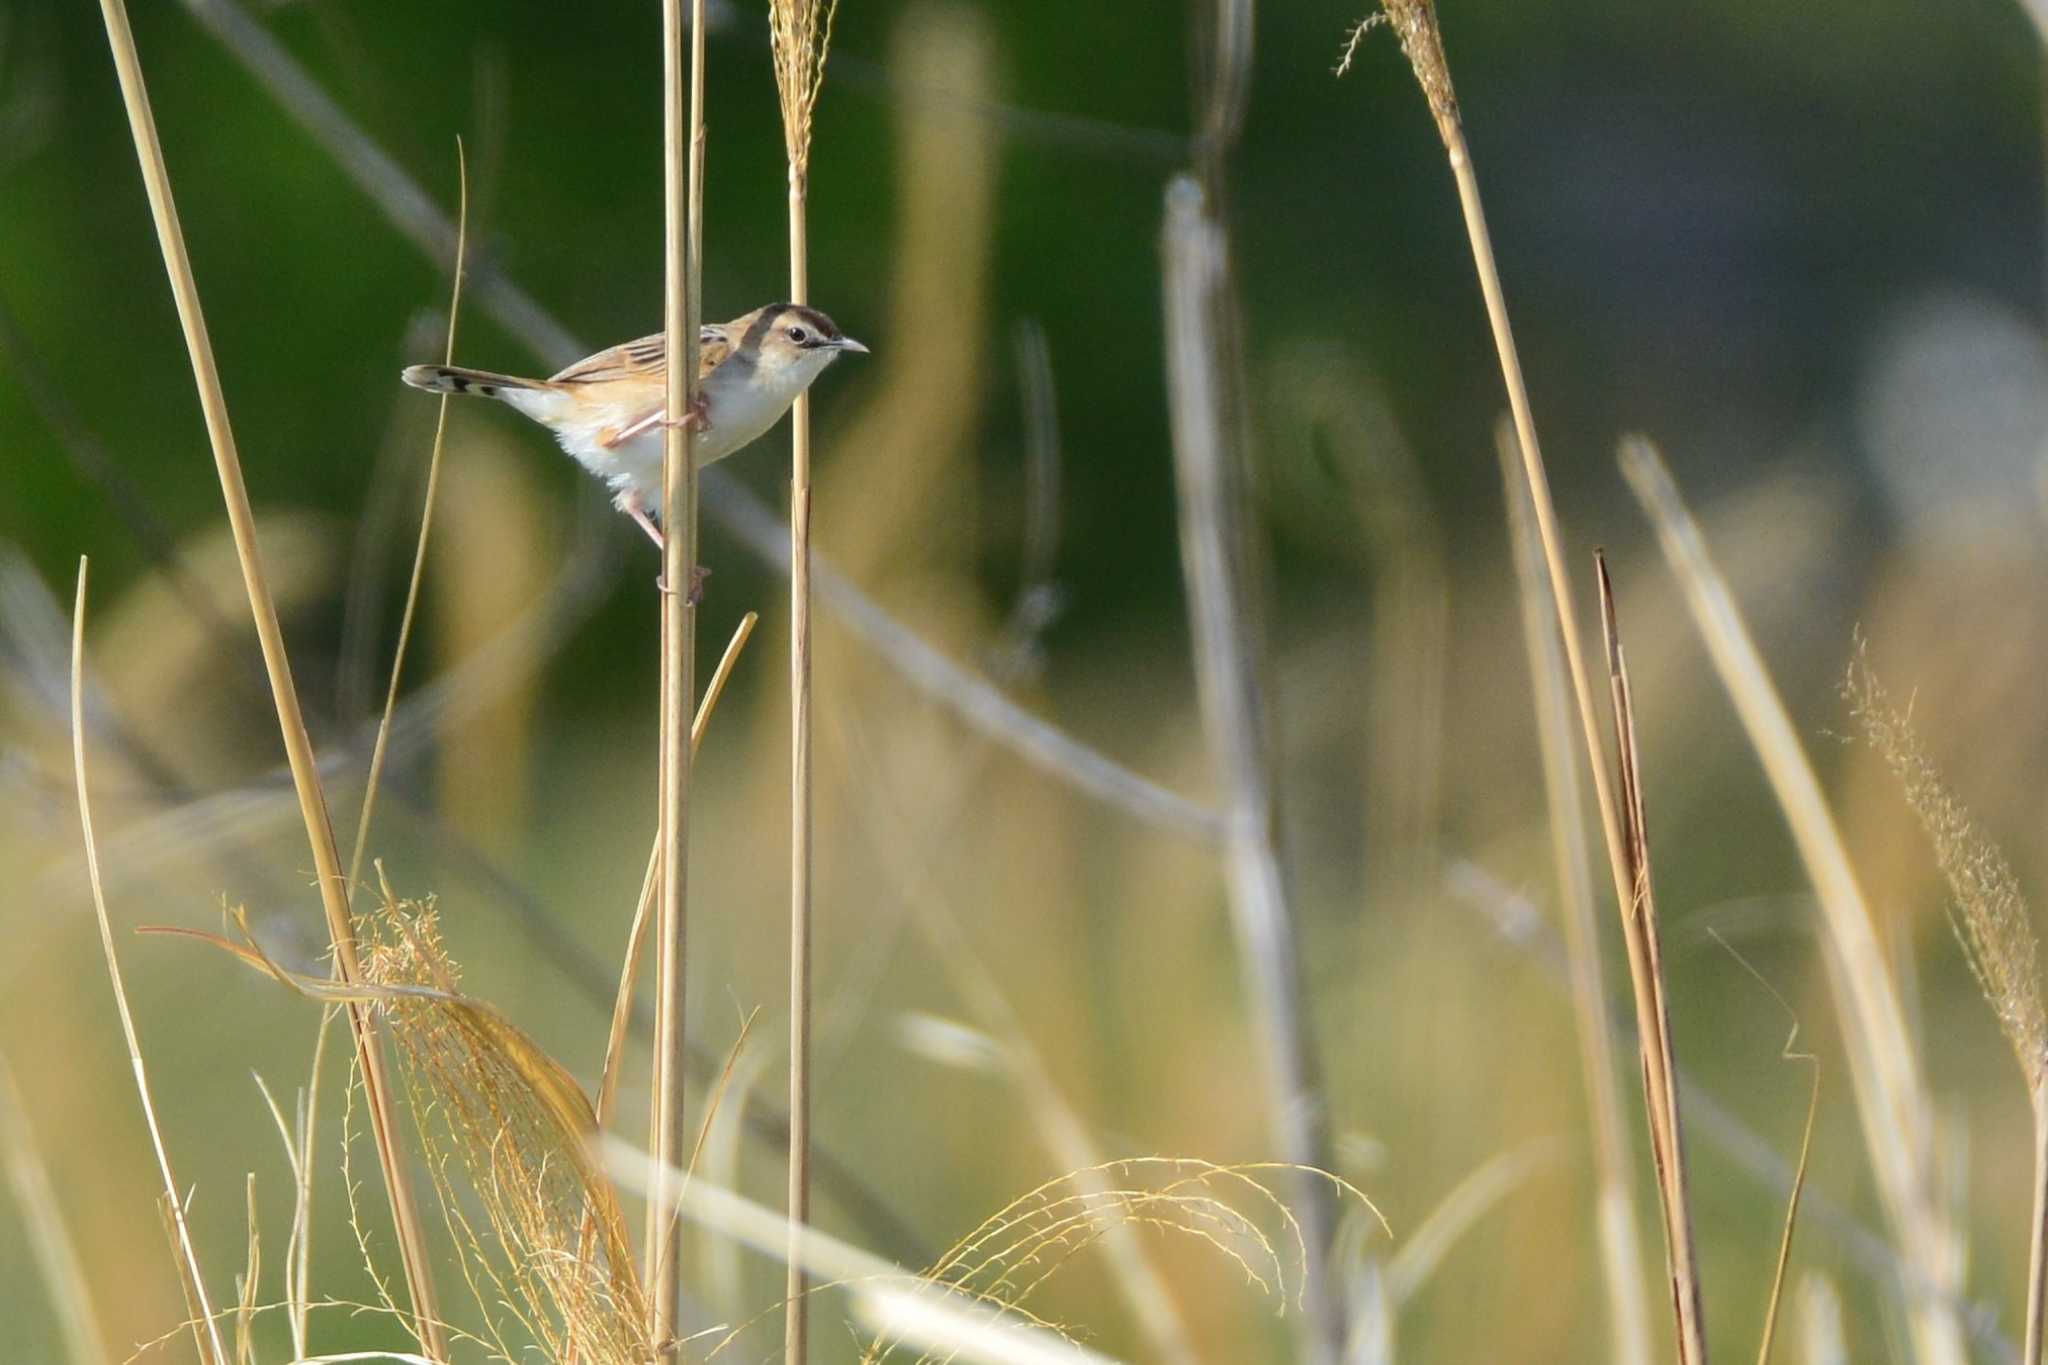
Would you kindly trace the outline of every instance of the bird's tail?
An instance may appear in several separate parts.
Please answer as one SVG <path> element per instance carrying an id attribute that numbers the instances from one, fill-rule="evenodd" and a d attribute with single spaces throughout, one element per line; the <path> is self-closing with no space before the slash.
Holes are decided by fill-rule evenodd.
<path id="1" fill-rule="evenodd" d="M 491 398 L 506 398 L 509 393 L 522 393 L 546 389 L 543 382 L 479 370 L 441 365 L 415 365 L 402 370 L 401 379 L 409 385 L 426 391 L 459 394 L 474 394 Z"/>

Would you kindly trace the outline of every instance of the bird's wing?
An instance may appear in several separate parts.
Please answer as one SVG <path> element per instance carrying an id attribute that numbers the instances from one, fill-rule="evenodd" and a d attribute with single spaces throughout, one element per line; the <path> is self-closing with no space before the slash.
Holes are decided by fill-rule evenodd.
<path id="1" fill-rule="evenodd" d="M 625 379 L 658 377 L 666 372 L 666 337 L 662 332 L 599 351 L 552 376 L 551 382 L 559 384 L 591 384 Z M 707 375 L 731 353 L 731 339 L 723 324 L 705 324 L 699 328 L 699 378 Z"/>

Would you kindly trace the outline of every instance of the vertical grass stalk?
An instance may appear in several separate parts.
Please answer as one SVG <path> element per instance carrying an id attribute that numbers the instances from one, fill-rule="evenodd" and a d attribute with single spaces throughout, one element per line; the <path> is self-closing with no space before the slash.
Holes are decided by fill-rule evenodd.
<path id="1" fill-rule="evenodd" d="M 1625 816 L 1607 767 L 1604 742 L 1584 653 L 1560 532 L 1474 169 L 1441 39 L 1433 0 L 1383 0 L 1381 10 L 1354 27 L 1337 73 L 1347 70 L 1364 34 L 1382 21 L 1392 27 L 1428 104 L 1454 178 L 1467 235 L 1509 401 L 1512 420 L 1552 596 L 1600 815 L 1617 905 L 1627 935 L 1636 932 L 1631 920 L 1641 892 L 1633 866 Z M 1696 1303 L 1689 1305 L 1681 1294 L 1674 1302 L 1681 1361 L 1704 1361 L 1704 1344 L 1698 1332 Z M 1643 1039 L 1646 1097 L 1651 1109 L 1653 1138 L 1660 1111 L 1667 1108 L 1649 1073 L 1654 1038 L 1647 1028 Z M 1679 1279 L 1678 1247 L 1671 1245 L 1674 1281 Z M 1667 1203 L 1667 1238 L 1677 1228 Z M 1660 1162 L 1676 1152 L 1658 1149 Z M 1675 1122 L 1675 1101 L 1667 1107 Z"/>
<path id="2" fill-rule="evenodd" d="M 660 597 L 662 625 L 659 830 L 661 852 L 656 989 L 656 1030 L 650 1144 L 658 1170 L 647 1248 L 650 1337 L 661 1360 L 677 1360 L 676 1322 L 682 1284 L 671 1179 L 687 1156 L 684 991 L 689 793 L 691 776 L 690 722 L 694 705 L 695 606 L 692 589 L 696 555 L 698 492 L 694 431 L 683 423 L 697 399 L 704 142 L 704 3 L 691 0 L 686 68 L 683 0 L 663 0 L 665 233 L 664 310 L 668 365 L 663 480 L 664 575 Z"/>
<path id="3" fill-rule="evenodd" d="M 1616 618 L 1612 586 L 1604 556 L 1596 555 L 1599 598 L 1617 745 L 1617 772 L 1625 859 L 1631 892 L 1620 908 L 1636 1010 L 1649 1132 L 1664 1218 L 1680 1365 L 1706 1365 L 1707 1355 L 1679 1107 L 1675 1056 L 1661 955 L 1661 938 L 1654 896 L 1631 690 Z"/>
<path id="4" fill-rule="evenodd" d="M 1168 185 L 1163 247 L 1168 394 L 1179 513 L 1179 532 L 1201 711 L 1224 793 L 1224 857 L 1229 900 L 1250 1011 L 1263 1056 L 1269 1123 L 1286 1160 L 1303 1168 L 1328 1168 L 1327 1117 L 1302 990 L 1299 955 L 1275 839 L 1275 811 L 1267 757 L 1267 723 L 1260 691 L 1256 625 L 1245 575 L 1244 499 L 1241 494 L 1242 392 L 1231 360 L 1235 345 L 1233 302 L 1228 292 L 1227 242 L 1208 195 L 1193 176 L 1182 175 Z M 1337 1216 L 1331 1186 L 1317 1176 L 1302 1180 L 1305 1299 L 1304 1359 L 1333 1361 L 1343 1337 L 1340 1297 L 1328 1280 L 1328 1254 Z"/>
<path id="5" fill-rule="evenodd" d="M 1875 931 L 1874 921 L 1817 778 L 1726 581 L 1712 561 L 1706 543 L 1654 445 L 1633 437 L 1620 448 L 1621 469 L 1653 525 L 1700 635 L 1773 789 L 1819 902 L 1825 965 L 1874 1180 L 1902 1261 L 1916 1273 L 1902 1298 L 1915 1358 L 1924 1365 L 1960 1365 L 1967 1359 L 1956 1309 L 1961 1289 L 1961 1236 L 1937 1197 L 1933 1105 L 1902 1002 Z"/>
<path id="6" fill-rule="evenodd" d="M 790 693 L 791 715 L 790 834 L 790 1042 L 787 1212 L 793 1241 L 810 1218 L 811 960 L 813 937 L 812 572 L 810 399 L 802 393 L 791 412 L 790 561 Z M 814 110 L 821 88 L 837 0 L 770 0 L 770 32 L 787 159 L 790 302 L 809 303 L 807 210 L 808 176 Z M 785 1360 L 798 1365 L 808 1357 L 808 1297 L 801 1259 L 789 1256 L 785 1312 Z"/>
<path id="7" fill-rule="evenodd" d="M 1583 788 L 1575 759 L 1569 687 L 1552 598 L 1511 427 L 1502 424 L 1497 435 L 1531 678 L 1574 1015 L 1594 1149 L 1597 1231 L 1607 1292 L 1611 1359 L 1619 1365 L 1651 1360 L 1647 1303 L 1629 1166 L 1630 1152 L 1618 1094 L 1606 990 L 1601 973 L 1597 915 L 1583 827 Z"/>
<path id="8" fill-rule="evenodd" d="M 70 671 L 71 725 L 75 782 L 91 892 L 103 951 L 136 1087 L 163 1183 L 163 1205 L 179 1260 L 180 1272 L 197 1319 L 192 1328 L 202 1365 L 229 1365 L 230 1361 L 207 1293 L 186 1215 L 159 1126 L 115 947 L 102 884 L 87 780 L 84 707 L 84 616 L 88 582 L 88 561 L 81 559 L 74 609 Z"/>
<path id="9" fill-rule="evenodd" d="M 336 843 L 310 737 L 305 727 L 274 602 L 269 589 L 234 437 L 124 1 L 101 0 L 101 7 L 164 263 L 180 318 L 244 582 L 315 867 L 316 879 L 339 971 L 344 981 L 360 980 L 353 925 Z M 413 1330 L 427 1356 L 444 1361 L 447 1349 L 409 1167 L 399 1143 L 394 1093 L 370 1008 L 356 1001 L 348 1011 L 413 1313 Z"/>

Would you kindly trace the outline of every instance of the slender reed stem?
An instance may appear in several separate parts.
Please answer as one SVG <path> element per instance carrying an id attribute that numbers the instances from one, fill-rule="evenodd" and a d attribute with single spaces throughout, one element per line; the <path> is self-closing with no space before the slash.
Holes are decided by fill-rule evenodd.
<path id="1" fill-rule="evenodd" d="M 1679 1353 L 1682 1365 L 1705 1365 L 1706 1349 L 1692 1264 L 1692 1229 L 1683 1196 L 1683 1160 L 1677 1127 L 1677 1098 L 1671 1086 L 1671 1047 L 1661 1016 L 1661 973 L 1657 968 L 1653 920 L 1649 940 L 1641 941 L 1649 908 L 1646 846 L 1629 836 L 1636 815 L 1616 797 L 1587 668 L 1563 545 L 1522 367 L 1479 188 L 1432 0 L 1382 0 L 1382 11 L 1395 30 L 1442 139 L 1481 290 L 1520 451 L 1565 656 L 1608 853 L 1608 868 L 1634 974 L 1647 1107 L 1663 1199 Z M 1626 722 L 1626 679 L 1615 679 L 1614 704 L 1618 725 Z M 1633 756 L 1627 731 L 1617 736 L 1626 760 Z M 1362 24 L 1354 31 L 1345 62 L 1367 28 Z"/>
<path id="2" fill-rule="evenodd" d="M 792 1239 L 785 1296 L 785 1362 L 800 1365 L 807 1359 L 809 1299 L 802 1259 L 794 1254 L 794 1242 L 810 1218 L 811 1076 L 812 1028 L 813 854 L 811 488 L 810 402 L 807 394 L 798 397 L 792 409 L 791 544 L 791 717 L 790 1038 L 788 1184 L 787 1207 Z M 808 303 L 807 169 L 792 162 L 789 168 L 790 299 L 797 304 Z"/>
<path id="3" fill-rule="evenodd" d="M 1497 431 L 1531 679 L 1574 1014 L 1594 1148 L 1597 1229 L 1606 1284 L 1612 1359 L 1618 1365 L 1651 1360 L 1647 1302 L 1629 1167 L 1630 1151 L 1617 1090 L 1615 1060 L 1609 1033 L 1609 1007 L 1602 977 L 1596 909 L 1585 839 L 1583 789 L 1575 756 L 1566 669 L 1549 585 L 1511 428 Z"/>
<path id="4" fill-rule="evenodd" d="M 681 1287 L 681 1269 L 669 1178 L 687 1154 L 684 991 L 689 794 L 691 774 L 689 724 L 694 702 L 695 608 L 692 587 L 696 557 L 698 494 L 694 431 L 683 425 L 697 398 L 704 134 L 704 0 L 692 0 L 685 67 L 683 0 L 663 0 L 666 354 L 668 359 L 663 485 L 664 566 L 660 790 L 660 913 L 657 958 L 657 1026 L 650 1146 L 660 1166 L 649 1240 L 650 1335 L 662 1360 L 679 1359 L 676 1323 Z"/>
<path id="5" fill-rule="evenodd" d="M 808 1357 L 808 1293 L 803 1265 L 793 1250 L 810 1213 L 814 802 L 812 719 L 813 642 L 811 429 L 809 396 L 799 394 L 792 409 L 792 463 L 790 509 L 791 689 L 790 1066 L 787 1210 L 792 1244 L 785 1296 L 785 1359 L 788 1365 L 801 1365 Z M 809 302 L 807 203 L 809 163 L 815 106 L 821 90 L 837 0 L 770 0 L 770 35 L 787 158 L 790 300 L 800 306 Z"/>
<path id="6" fill-rule="evenodd" d="M 1612 586 L 1604 556 L 1596 554 L 1596 568 L 1617 745 L 1617 773 L 1622 815 L 1623 852 L 1631 890 L 1620 909 L 1636 1007 L 1649 1133 L 1663 1212 L 1680 1365 L 1706 1365 L 1707 1355 L 1677 1087 L 1677 1075 L 1652 878 L 1632 696 L 1616 618 Z"/>
<path id="7" fill-rule="evenodd" d="M 2027 1304 L 2022 1365 L 2043 1365 L 2044 1331 L 2048 1331 L 2048 1087 L 2038 1081 L 2033 1089 L 2034 1157 L 2034 1181 L 2029 1258 Z"/>
<path id="8" fill-rule="evenodd" d="M 1253 606 L 1245 581 L 1244 504 L 1239 485 L 1243 426 L 1225 235 L 1198 180 L 1184 174 L 1167 188 L 1164 239 L 1168 385 L 1182 555 L 1200 706 L 1225 796 L 1224 858 L 1229 901 L 1250 1012 L 1263 1056 L 1269 1125 L 1287 1161 L 1309 1170 L 1329 1167 L 1327 1117 L 1301 983 L 1299 955 L 1277 846 Z M 1335 1360 L 1341 1341 L 1341 1304 L 1329 1281 L 1327 1259 L 1337 1215 L 1329 1183 L 1309 1174 L 1301 1182 L 1305 1296 L 1304 1356 L 1313 1361 Z"/>
<path id="9" fill-rule="evenodd" d="M 370 757 L 359 820 L 346 882 L 346 893 L 351 897 L 359 880 L 388 749 L 402 673 L 415 620 L 426 564 L 441 473 L 450 394 L 441 394 L 429 461 L 419 532 L 384 703 Z M 466 154 L 459 137 L 457 143 L 459 189 L 456 251 L 444 355 L 446 364 L 453 365 L 466 256 L 468 193 Z"/>
<path id="10" fill-rule="evenodd" d="M 115 948 L 100 872 L 87 777 L 84 710 L 84 619 L 88 580 L 88 562 L 82 558 L 74 607 L 70 688 L 73 760 L 81 826 L 98 929 L 138 1095 L 164 1187 L 164 1203 L 182 1265 L 182 1272 L 199 1321 L 193 1328 L 204 1365 L 229 1365 L 230 1360 L 208 1297 L 180 1193 L 157 1120 L 150 1087 Z"/>
<path id="11" fill-rule="evenodd" d="M 59 1208 L 50 1176 L 34 1138 L 24 1099 L 4 1054 L 0 1054 L 0 1158 L 19 1207 L 24 1238 L 46 1285 L 70 1365 L 101 1365 L 115 1358 L 104 1339 L 87 1272 Z"/>
<path id="12" fill-rule="evenodd" d="M 1816 893 L 1828 951 L 1823 955 L 1874 1180 L 1900 1254 L 1928 1290 L 1907 1296 L 1906 1313 L 1917 1359 L 1927 1365 L 1960 1365 L 1966 1359 L 1958 1313 L 1961 1259 L 1954 1229 L 1936 1193 L 1931 1100 L 1899 992 L 1876 935 L 1874 922 L 1819 782 L 1726 582 L 1655 446 L 1639 437 L 1622 443 L 1621 470 L 1653 524 L 1697 628 L 1765 771 Z"/>
<path id="13" fill-rule="evenodd" d="M 339 971 L 346 982 L 360 976 L 344 878 L 310 737 L 306 731 L 274 602 L 268 586 L 234 437 L 124 1 L 101 0 L 102 11 L 167 273 L 185 337 L 247 594 L 315 867 L 316 878 Z M 369 1110 L 413 1310 L 413 1329 L 426 1355 L 445 1360 L 447 1349 L 410 1171 L 399 1143 L 394 1096 L 372 1012 L 359 1002 L 348 1008 Z"/>
<path id="14" fill-rule="evenodd" d="M 661 845 L 658 835 L 652 846 L 636 908 L 612 1013 L 595 1112 L 597 1128 L 607 1128 L 613 1115 L 627 1038 L 630 1032 L 640 962 L 660 880 Z M 692 726 L 691 747 L 693 761 L 703 741 L 705 730 L 739 657 L 759 620 L 758 614 L 750 611 L 740 622 L 706 688 Z"/>

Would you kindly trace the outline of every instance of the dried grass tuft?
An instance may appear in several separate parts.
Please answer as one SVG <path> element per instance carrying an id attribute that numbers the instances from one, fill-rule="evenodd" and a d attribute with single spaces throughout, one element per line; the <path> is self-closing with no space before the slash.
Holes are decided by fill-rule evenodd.
<path id="1" fill-rule="evenodd" d="M 980 1305 L 1054 1331 L 1060 1329 L 1029 1312 L 1032 1297 L 1076 1257 L 1119 1228 L 1133 1227 L 1183 1235 L 1210 1247 L 1237 1266 L 1248 1282 L 1285 1309 L 1305 1310 L 1311 1250 L 1295 1210 L 1264 1182 L 1278 1172 L 1318 1179 L 1367 1210 L 1386 1228 L 1384 1217 L 1363 1192 L 1341 1177 L 1280 1162 L 1224 1166 L 1189 1158 L 1148 1157 L 1118 1160 L 1058 1177 L 1018 1198 L 962 1238 L 921 1277 L 925 1284 L 967 1297 Z M 862 1355 L 863 1365 L 877 1365 L 894 1357 L 903 1342 L 886 1332 Z M 947 1358 L 927 1351 L 916 1357 L 918 1365 Z"/>
<path id="2" fill-rule="evenodd" d="M 360 920 L 365 979 L 392 992 L 383 1000 L 425 1163 L 486 1324 L 484 1335 L 513 1357 L 495 1306 L 511 1316 L 549 1360 L 564 1360 L 573 1341 L 580 1358 L 598 1365 L 636 1365 L 651 1358 L 645 1298 L 616 1192 L 589 1155 L 597 1128 L 592 1105 L 566 1070 L 493 1007 L 460 995 L 458 968 L 446 950 L 433 903 L 400 899 L 385 884 L 381 906 Z M 457 1187 L 452 1171 L 460 1171 L 467 1189 Z"/>
<path id="3" fill-rule="evenodd" d="M 1936 770 L 1914 731 L 1909 710 L 1895 708 L 1868 662 L 1867 649 L 1859 648 L 1851 661 L 1842 691 L 1862 736 L 1901 783 L 1906 800 L 1926 832 L 1952 897 L 1949 920 L 1963 953 L 2018 1060 L 2030 1089 L 2039 1089 L 2048 1073 L 2048 1011 L 2044 1011 L 2037 943 L 2028 909 L 2009 861 L 1984 834 Z"/>
<path id="4" fill-rule="evenodd" d="M 784 124 L 785 144 L 793 181 L 807 176 L 815 108 L 821 90 L 838 0 L 770 0 L 770 30 L 774 69 Z"/>
<path id="5" fill-rule="evenodd" d="M 1348 33 L 1335 74 L 1346 75 L 1366 34 L 1383 23 L 1393 28 L 1447 145 L 1460 123 L 1460 114 L 1442 44 L 1434 0 L 1383 0 L 1382 9 L 1358 21 Z"/>

